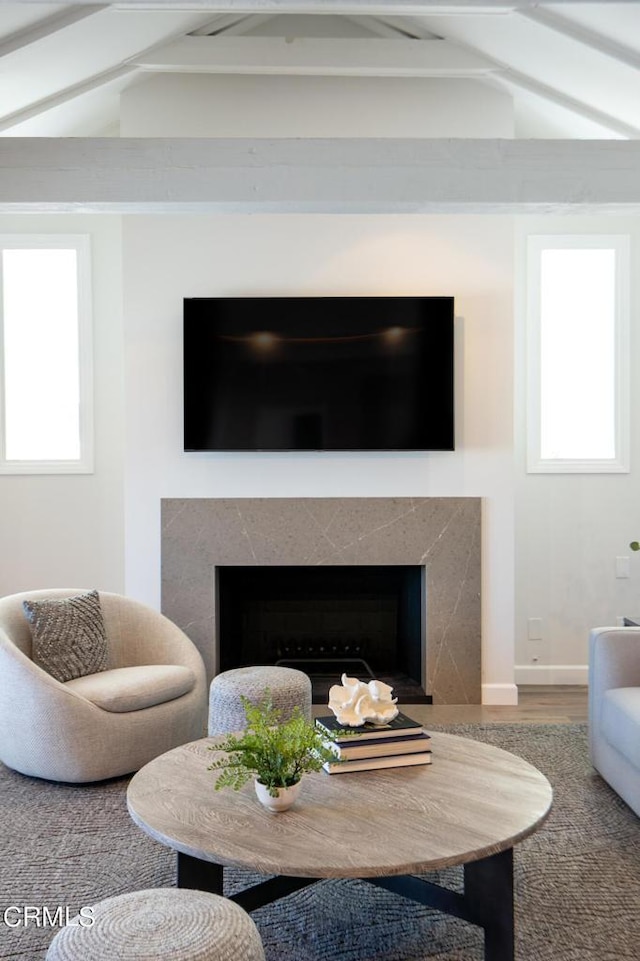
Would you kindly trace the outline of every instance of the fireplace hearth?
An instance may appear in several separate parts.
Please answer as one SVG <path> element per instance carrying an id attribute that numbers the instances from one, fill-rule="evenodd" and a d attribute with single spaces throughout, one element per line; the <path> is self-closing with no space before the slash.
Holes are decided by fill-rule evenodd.
<path id="1" fill-rule="evenodd" d="M 221 629 L 218 590 L 220 568 L 297 568 L 332 571 L 336 577 L 351 567 L 414 567 L 419 569 L 422 589 L 420 666 L 396 664 L 398 680 L 389 680 L 403 703 L 412 703 L 400 686 L 403 674 L 418 681 L 421 689 L 433 697 L 433 704 L 481 703 L 481 499 L 476 497 L 330 498 L 174 498 L 162 500 L 162 611 L 185 631 L 201 652 L 210 679 L 222 670 L 226 655 L 219 648 L 226 643 Z M 344 668 L 365 679 L 365 662 L 383 681 L 388 679 L 369 649 L 377 643 L 368 626 L 363 633 L 345 630 L 345 635 L 335 642 L 333 629 L 308 628 L 301 637 L 280 627 L 275 659 L 286 663 L 304 656 L 317 663 L 319 648 L 330 642 L 337 647 L 328 653 L 342 656 L 329 666 L 331 684 Z"/>
<path id="2" fill-rule="evenodd" d="M 384 679 L 406 703 L 431 703 L 422 686 L 424 638 L 424 568 L 416 565 L 333 567 L 267 566 L 217 567 L 218 644 L 221 670 L 263 664 L 294 667 L 307 673 L 312 680 L 314 703 L 326 703 L 328 689 L 344 673 L 366 680 L 373 678 Z"/>

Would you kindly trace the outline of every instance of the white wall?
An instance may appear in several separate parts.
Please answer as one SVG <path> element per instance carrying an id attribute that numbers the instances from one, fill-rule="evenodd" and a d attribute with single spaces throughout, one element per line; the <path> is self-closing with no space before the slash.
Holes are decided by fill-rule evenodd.
<path id="1" fill-rule="evenodd" d="M 127 427 L 126 450 L 126 592 L 156 607 L 160 599 L 160 499 L 164 497 L 473 495 L 485 497 L 483 555 L 483 668 L 485 685 L 507 685 L 485 695 L 512 696 L 513 652 L 512 225 L 511 218 L 261 215 L 128 218 L 124 227 L 124 285 Z M 280 453 L 276 454 L 195 454 L 182 451 L 182 299 L 190 296 L 293 294 L 424 294 L 456 296 L 457 334 L 457 449 L 455 453 L 365 454 Z"/>
<path id="2" fill-rule="evenodd" d="M 514 699 L 513 669 L 512 221 L 508 218 L 259 215 L 253 216 L 126 218 L 124 229 L 124 268 L 127 404 L 126 505 L 126 582 L 128 592 L 157 607 L 160 600 L 160 498 L 210 496 L 328 496 L 477 495 L 484 497 L 483 580 L 483 667 L 486 699 Z M 182 300 L 186 296 L 292 294 L 454 294 L 457 314 L 458 450 L 454 453 L 406 454 L 186 454 L 182 452 L 181 346 Z M 197 76 L 148 77 L 125 90 L 121 100 L 122 136 L 315 137 L 428 137 L 513 136 L 512 98 L 486 84 L 460 80 L 358 78 Z"/>
<path id="3" fill-rule="evenodd" d="M 24 216 L 0 217 L 0 233 L 87 233 L 91 236 L 93 271 L 95 424 L 95 472 L 89 475 L 0 475 L 0 595 L 36 588 L 78 586 L 120 591 L 124 588 L 123 478 L 123 432 L 124 428 L 120 218 L 112 216 Z"/>
<path id="4" fill-rule="evenodd" d="M 512 319 L 512 223 L 507 217 L 274 216 L 125 218 L 123 233 L 126 335 L 123 349 L 120 292 L 120 220 L 114 217 L 0 217 L 0 231 L 91 232 L 94 250 L 96 413 L 96 473 L 88 476 L 0 476 L 0 592 L 73 584 L 123 590 L 124 517 L 126 505 L 126 591 L 159 607 L 159 498 L 167 496 L 316 496 L 471 495 L 484 497 L 483 584 L 483 667 L 487 699 L 511 698 L 514 660 L 514 516 L 515 520 L 515 653 L 517 681 L 583 681 L 588 628 L 629 612 L 640 614 L 640 555 L 631 555 L 631 579 L 615 579 L 614 557 L 628 554 L 628 540 L 640 537 L 640 506 L 636 476 L 640 442 L 640 417 L 633 424 L 631 474 L 614 476 L 526 475 L 524 456 L 524 362 L 521 308 Z M 289 293 L 454 294 L 457 308 L 458 446 L 456 453 L 404 454 L 193 455 L 181 452 L 181 325 L 183 296 Z M 511 101 L 485 86 L 458 81 L 322 81 L 318 78 L 203 78 L 159 78 L 138 84 L 123 96 L 123 135 L 316 136 L 511 136 Z M 519 218 L 518 232 L 631 232 L 634 254 L 632 277 L 639 277 L 640 223 L 637 219 Z M 528 617 L 542 618 L 544 640 L 530 643 L 525 634 Z M 123 363 L 126 367 L 126 464 L 123 468 Z M 510 409 L 515 396 L 515 461 Z M 632 381 L 632 410 L 638 410 L 638 388 Z M 638 351 L 638 332 L 633 329 L 632 356 Z M 516 332 L 515 376 L 511 349 Z"/>
<path id="5" fill-rule="evenodd" d="M 244 76 L 172 75 L 149 76 L 131 85 L 121 97 L 121 136 L 165 137 L 410 137 L 512 137 L 514 126 L 513 103 L 509 95 L 486 84 L 462 79 L 354 78 L 338 77 Z"/>
<path id="6" fill-rule="evenodd" d="M 519 218 L 517 251 L 519 296 L 517 311 L 515 422 L 516 434 L 516 680 L 520 683 L 587 683 L 587 635 L 590 627 L 615 624 L 617 616 L 640 613 L 640 556 L 629 552 L 629 541 L 640 538 L 640 498 L 638 494 L 638 467 L 640 452 L 639 388 L 636 381 L 634 360 L 640 348 L 638 321 L 640 261 L 640 218 L 547 217 L 543 218 Z M 631 473 L 586 475 L 526 474 L 525 399 L 526 360 L 524 348 L 524 249 L 527 233 L 622 233 L 631 235 L 632 262 L 631 347 Z M 631 578 L 618 580 L 615 575 L 615 557 L 631 556 Z M 528 641 L 527 618 L 542 618 L 542 641 Z"/>

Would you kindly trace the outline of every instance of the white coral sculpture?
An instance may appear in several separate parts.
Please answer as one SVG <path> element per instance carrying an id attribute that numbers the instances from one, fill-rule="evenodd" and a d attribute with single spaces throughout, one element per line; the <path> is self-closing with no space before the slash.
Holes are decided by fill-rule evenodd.
<path id="1" fill-rule="evenodd" d="M 359 727 L 366 723 L 384 724 L 394 719 L 399 712 L 396 706 L 397 698 L 392 698 L 392 687 L 378 680 L 372 680 L 367 683 L 343 674 L 341 680 L 341 685 L 333 685 L 329 692 L 329 708 L 334 714 L 341 725 L 352 727 Z"/>

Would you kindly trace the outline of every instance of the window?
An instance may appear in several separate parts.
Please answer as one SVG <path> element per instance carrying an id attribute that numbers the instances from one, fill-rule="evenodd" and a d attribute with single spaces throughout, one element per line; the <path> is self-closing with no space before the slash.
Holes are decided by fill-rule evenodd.
<path id="1" fill-rule="evenodd" d="M 76 235 L 0 236 L 0 281 L 2 295 L 0 301 L 0 473 L 86 473 L 92 471 L 92 372 L 90 270 L 89 237 Z"/>
<path id="2" fill-rule="evenodd" d="M 528 247 L 528 471 L 533 472 L 628 472 L 629 428 L 629 242 L 626 236 L 530 236 Z"/>

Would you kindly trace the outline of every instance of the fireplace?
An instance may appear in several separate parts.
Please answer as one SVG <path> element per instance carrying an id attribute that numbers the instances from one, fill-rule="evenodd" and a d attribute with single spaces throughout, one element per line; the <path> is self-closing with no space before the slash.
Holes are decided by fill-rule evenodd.
<path id="1" fill-rule="evenodd" d="M 430 702 L 423 689 L 424 611 L 424 567 L 416 565 L 359 566 L 223 566 L 217 568 L 218 649 L 221 670 L 260 664 L 272 664 L 300 669 L 311 677 L 314 703 L 326 703 L 328 690 L 344 672 L 364 680 L 377 678 L 391 685 L 396 696 L 406 703 Z"/>
<path id="2" fill-rule="evenodd" d="M 185 631 L 201 652 L 210 679 L 229 663 L 220 623 L 219 592 L 220 569 L 298 568 L 304 571 L 329 571 L 328 577 L 340 580 L 353 568 L 417 568 L 421 585 L 420 666 L 416 674 L 417 657 L 403 661 L 399 669 L 418 682 L 435 704 L 481 703 L 481 499 L 476 497 L 381 498 L 221 498 L 163 499 L 161 505 L 162 612 Z M 341 639 L 340 653 L 351 656 L 351 641 Z M 281 647 L 283 661 L 293 653 Z M 309 627 L 309 645 L 314 640 Z"/>

